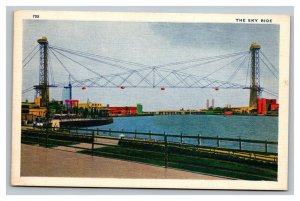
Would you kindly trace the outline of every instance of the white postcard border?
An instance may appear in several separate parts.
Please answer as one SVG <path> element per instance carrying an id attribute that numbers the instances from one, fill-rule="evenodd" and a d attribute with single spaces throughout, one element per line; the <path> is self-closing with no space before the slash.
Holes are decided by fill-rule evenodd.
<path id="1" fill-rule="evenodd" d="M 25 11 L 16 11 L 14 17 L 13 76 L 13 109 L 12 120 L 13 124 L 12 131 L 12 152 L 11 181 L 12 185 L 21 186 L 62 186 L 85 187 L 112 187 L 135 188 L 169 188 L 192 189 L 228 189 L 263 190 L 287 190 L 288 164 L 288 126 L 289 96 L 289 80 L 290 20 L 289 16 L 279 15 L 222 14 L 198 14 L 176 13 L 132 13 L 110 12 L 82 12 L 60 11 L 46 11 L 29 10 Z M 254 181 L 234 180 L 230 181 L 220 180 L 216 181 L 212 180 L 195 180 L 161 179 L 135 179 L 89 178 L 73 178 L 51 177 L 20 177 L 21 141 L 21 121 L 22 59 L 23 19 L 44 20 L 62 20 L 85 21 L 108 21 L 161 22 L 189 22 L 200 23 L 204 22 L 209 23 L 249 23 L 247 22 L 236 22 L 236 18 L 245 19 L 249 19 L 253 18 L 262 19 L 272 19 L 272 24 L 280 24 L 280 30 L 279 70 L 279 105 L 280 103 L 279 118 L 278 153 L 278 181 Z M 31 18 L 36 14 L 40 15 L 38 19 Z"/>

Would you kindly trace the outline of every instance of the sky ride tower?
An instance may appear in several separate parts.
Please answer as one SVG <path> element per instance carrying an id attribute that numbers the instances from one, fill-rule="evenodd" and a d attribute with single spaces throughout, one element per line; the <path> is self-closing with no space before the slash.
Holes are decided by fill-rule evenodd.
<path id="1" fill-rule="evenodd" d="M 34 86 L 34 88 L 36 91 L 36 96 L 41 96 L 41 100 L 40 105 L 42 107 L 47 107 L 49 103 L 49 96 L 50 98 L 49 91 L 49 87 L 56 87 L 53 85 L 49 85 L 49 73 L 48 58 L 49 52 L 48 54 L 49 48 L 49 46 L 48 41 L 46 37 L 43 37 L 37 40 L 37 41 L 39 44 L 39 84 Z"/>
<path id="2" fill-rule="evenodd" d="M 261 47 L 260 45 L 256 43 L 252 43 L 250 47 L 251 63 L 251 72 L 250 77 L 251 75 L 250 92 L 249 107 L 256 108 L 257 108 L 257 98 L 259 98 L 261 94 L 262 90 L 261 86 L 260 85 L 260 67 L 259 62 L 260 64 L 259 57 L 259 52 Z"/>

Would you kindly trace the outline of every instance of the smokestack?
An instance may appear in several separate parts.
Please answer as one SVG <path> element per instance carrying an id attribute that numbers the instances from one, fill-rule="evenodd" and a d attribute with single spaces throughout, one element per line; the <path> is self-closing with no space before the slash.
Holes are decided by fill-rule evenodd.
<path id="1" fill-rule="evenodd" d="M 212 99 L 212 107 L 214 110 L 214 99 Z"/>
<path id="2" fill-rule="evenodd" d="M 209 99 L 207 99 L 206 106 L 208 110 L 209 108 Z"/>

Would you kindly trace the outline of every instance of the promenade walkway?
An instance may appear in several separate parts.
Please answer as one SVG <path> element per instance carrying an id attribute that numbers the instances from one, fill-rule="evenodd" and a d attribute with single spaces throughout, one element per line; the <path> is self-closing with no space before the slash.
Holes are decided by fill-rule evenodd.
<path id="1" fill-rule="evenodd" d="M 127 178 L 170 179 L 189 179 L 224 180 L 224 178 L 200 174 L 167 168 L 159 167 L 138 163 L 100 157 L 81 154 L 70 151 L 65 151 L 23 144 L 21 144 L 21 176 L 36 176 L 59 177 L 71 177 L 116 178 Z"/>

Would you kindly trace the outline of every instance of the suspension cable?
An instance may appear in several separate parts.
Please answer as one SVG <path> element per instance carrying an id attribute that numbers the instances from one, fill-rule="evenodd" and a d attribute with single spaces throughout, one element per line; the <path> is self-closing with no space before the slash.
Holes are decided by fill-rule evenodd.
<path id="1" fill-rule="evenodd" d="M 146 68 L 144 69 L 138 69 L 140 70 L 138 71 L 133 69 L 128 68 L 123 66 L 117 65 L 119 64 L 114 64 L 109 62 L 97 59 L 88 57 L 81 55 L 79 55 L 75 54 L 75 55 L 85 58 L 98 62 L 106 64 L 112 66 L 125 70 L 127 70 L 127 71 L 123 73 L 115 74 L 118 76 L 132 72 L 136 72 L 139 77 L 142 78 L 143 78 L 142 74 L 139 71 L 145 70 L 146 70 Z M 150 84 L 149 80 L 147 78 L 145 81 Z M 120 77 L 123 79 L 125 78 Z M 54 47 L 50 48 L 53 49 L 53 48 Z M 56 52 L 58 52 L 57 50 Z"/>
<path id="2" fill-rule="evenodd" d="M 49 65 L 50 74 L 52 85 L 55 85 L 54 73 L 53 70 L 52 62 L 50 54 L 49 55 L 48 57 Z"/>
<path id="3" fill-rule="evenodd" d="M 230 62 L 224 65 L 211 73 L 203 77 L 206 77 L 204 78 L 208 77 L 213 74 L 219 71 L 229 65 L 232 64 L 242 58 L 246 56 L 245 55 L 241 55 L 243 56 L 237 58 L 234 60 L 233 60 Z"/>
<path id="4" fill-rule="evenodd" d="M 245 86 L 247 86 L 248 78 L 248 77 L 250 70 L 250 61 L 251 59 L 249 55 L 248 61 L 247 72 L 246 77 Z M 249 85 L 250 85 L 250 84 L 249 83 Z"/>
<path id="5" fill-rule="evenodd" d="M 239 71 L 246 61 L 246 57 L 247 58 L 246 56 L 241 63 L 239 65 L 234 72 L 229 78 L 227 81 L 229 81 L 233 79 Z"/>
<path id="6" fill-rule="evenodd" d="M 83 67 L 89 71 L 95 74 L 99 77 L 104 79 L 110 83 L 116 86 L 117 86 L 117 85 L 106 78 L 102 75 L 95 71 L 91 69 L 77 61 L 73 59 L 58 51 L 54 49 L 52 50 L 63 56 L 67 58 L 77 64 Z"/>
<path id="7" fill-rule="evenodd" d="M 22 94 L 24 94 L 33 90 L 34 90 L 34 87 L 32 87 L 22 90 Z"/>
<path id="8" fill-rule="evenodd" d="M 51 53 L 54 55 L 57 60 L 65 70 L 71 77 L 71 79 L 72 77 L 74 81 L 81 83 L 81 82 L 77 80 L 67 68 L 63 63 L 52 50 L 52 49 L 49 48 Z"/>
<path id="9" fill-rule="evenodd" d="M 229 65 L 235 62 L 244 57 L 245 57 L 245 54 L 243 54 L 243 55 L 228 63 L 222 66 L 216 70 L 209 74 L 205 76 L 199 77 L 201 76 L 196 76 L 200 79 L 196 79 L 196 81 L 190 85 L 193 85 L 199 83 L 200 81 L 205 79 L 209 77 L 211 75 L 219 71 Z M 249 53 L 248 51 L 245 53 Z"/>
<path id="10" fill-rule="evenodd" d="M 270 90 L 264 88 L 263 91 L 264 92 L 265 92 L 276 97 L 278 97 L 278 93 L 270 91 Z"/>
<path id="11" fill-rule="evenodd" d="M 68 56 L 62 53 L 63 52 L 71 54 L 102 63 L 122 69 L 128 71 L 123 73 L 115 74 L 109 74 L 104 77 L 112 77 L 112 79 L 119 77 L 123 80 L 122 85 L 125 81 L 129 83 L 129 77 L 135 73 L 142 78 L 136 86 L 140 85 L 145 79 L 150 87 L 150 83 L 151 84 L 147 78 L 151 73 L 154 68 L 162 68 L 161 71 L 170 72 L 168 76 L 163 76 L 156 71 L 156 72 L 161 79 L 159 83 L 155 83 L 155 86 L 157 86 L 163 81 L 168 82 L 168 84 L 172 84 L 168 81 L 167 77 L 172 74 L 181 82 L 187 87 L 191 87 L 195 84 L 189 84 L 190 79 L 194 79 L 198 84 L 202 79 L 210 85 L 216 83 L 229 86 L 226 88 L 233 87 L 235 88 L 243 86 L 238 84 L 217 80 L 212 79 L 208 79 L 208 77 L 244 57 L 243 62 L 238 66 L 230 77 L 231 80 L 239 72 L 243 65 L 246 61 L 245 53 L 249 53 L 249 51 L 245 51 L 236 53 L 222 55 L 197 59 L 182 61 L 174 62 L 162 65 L 150 66 L 133 62 L 121 60 L 109 57 L 104 57 L 104 56 L 76 51 L 55 46 L 50 46 L 51 52 L 63 67 L 71 76 L 76 82 L 79 82 L 70 72 L 58 57 L 56 53 L 69 59 L 93 73 L 105 79 L 102 75 L 93 70 Z M 193 74 L 188 74 L 181 71 L 218 61 L 239 56 L 232 61 L 227 64 L 222 66 L 215 70 L 211 73 L 203 77 L 198 76 Z M 191 63 L 195 63 L 198 62 L 202 62 L 200 63 L 180 68 L 176 70 L 169 69 L 165 68 L 169 66 L 181 65 Z M 140 69 L 134 70 L 125 66 L 109 62 L 108 61 L 130 65 L 134 66 L 143 67 Z M 152 70 L 145 76 L 141 75 L 140 72 L 148 69 Z M 92 79 L 86 80 L 96 84 L 97 80 L 93 81 L 94 78 L 90 78 Z M 247 83 L 249 69 L 249 63 L 248 63 L 246 83 Z M 109 83 L 114 84 L 108 79 L 106 79 L 106 85 Z M 266 64 L 262 59 L 263 62 L 268 68 L 271 72 L 273 72 Z M 124 80 L 124 77 L 125 75 L 128 75 Z M 114 86 L 118 86 L 115 83 Z M 134 87 L 131 83 L 130 85 Z"/>
<path id="12" fill-rule="evenodd" d="M 240 52 L 228 54 L 215 56 L 209 57 L 205 57 L 197 59 L 188 60 L 176 62 L 169 63 L 161 65 L 155 66 L 158 68 L 171 66 L 176 65 L 184 64 L 189 63 L 193 63 L 201 61 L 212 60 L 220 58 L 222 59 L 223 58 L 228 58 L 236 56 L 247 52 L 249 51 L 242 51 L 244 52 Z"/>
<path id="13" fill-rule="evenodd" d="M 261 51 L 261 52 L 263 56 L 269 63 L 273 69 L 274 71 L 275 69 L 275 72 L 279 73 L 278 69 L 276 68 L 275 67 L 265 54 Z"/>
<path id="14" fill-rule="evenodd" d="M 269 70 L 273 75 L 277 80 L 278 78 L 278 77 L 274 71 L 267 65 L 265 61 L 261 58 L 260 60 L 262 61 Z"/>
<path id="15" fill-rule="evenodd" d="M 101 55 L 94 54 L 82 52 L 83 51 L 77 51 L 69 49 L 63 48 L 56 46 L 51 46 L 52 48 L 57 49 L 62 51 L 67 52 L 71 54 L 74 54 L 78 56 L 84 56 L 97 57 L 112 61 L 122 63 L 136 66 L 140 67 L 151 68 L 156 67 L 154 68 L 159 68 L 176 65 L 188 63 L 203 61 L 208 60 L 217 59 L 218 61 L 218 58 L 223 59 L 221 58 L 226 58 L 242 54 L 243 54 L 249 51 L 246 51 L 240 52 L 222 55 L 215 56 L 211 57 L 208 57 L 197 59 L 182 61 L 169 63 L 161 65 L 151 66 L 138 63 L 134 62 L 121 60 L 114 58 L 101 56 Z M 131 68 L 127 68 L 128 71 Z"/>
<path id="16" fill-rule="evenodd" d="M 206 62 L 197 64 L 184 67 L 181 68 L 176 71 L 181 71 L 189 69 L 196 67 L 203 66 L 203 65 L 211 63 L 225 59 L 231 58 L 227 56 L 219 56 L 215 58 L 215 59 L 207 61 Z M 230 56 L 233 57 L 241 54 L 236 54 L 238 55 Z"/>
<path id="17" fill-rule="evenodd" d="M 29 59 L 29 57 L 36 49 L 39 45 L 36 45 L 32 51 L 22 60 L 22 64 L 23 63 L 25 62 L 28 57 Z"/>
<path id="18" fill-rule="evenodd" d="M 79 56 L 87 58 L 92 59 L 93 57 L 105 59 L 111 61 L 127 64 L 135 65 L 141 67 L 149 67 L 146 65 L 137 63 L 128 61 L 125 61 L 113 58 L 103 56 L 89 53 L 82 52 L 80 51 L 76 51 L 68 49 L 62 48 L 55 46 L 51 46 L 51 48 L 65 52 Z M 133 70 L 132 69 L 124 67 L 123 68 L 124 69 L 129 70 Z"/>
<path id="19" fill-rule="evenodd" d="M 157 66 L 154 68 L 159 68 L 168 66 L 181 64 L 191 62 L 201 61 L 205 60 L 214 59 L 214 60 L 206 62 L 199 64 L 194 65 L 182 68 L 176 71 L 182 70 L 180 71 L 185 70 L 189 68 L 192 68 L 197 66 L 206 64 L 214 62 L 219 60 L 226 59 L 229 57 L 233 57 L 242 54 L 250 52 L 248 51 L 245 51 L 236 53 L 221 55 L 213 57 L 203 58 L 200 59 L 187 61 L 175 62 L 164 65 Z M 111 65 L 124 69 L 124 68 L 127 70 L 131 70 L 131 69 L 121 66 L 96 59 L 85 56 L 86 55 L 108 59 L 112 61 L 118 62 L 122 62 L 127 64 L 131 64 L 141 66 L 145 66 L 147 65 L 142 65 L 137 63 L 124 61 L 115 59 L 113 58 L 105 57 L 98 55 L 91 54 L 85 53 L 78 51 L 76 52 L 72 50 L 66 50 L 66 49 L 53 46 L 51 47 L 59 50 L 67 52 L 71 54 L 75 54 L 75 55 L 83 57 L 96 61 L 110 65 Z M 140 81 L 145 81 L 144 80 L 149 84 L 150 84 L 147 78 L 148 74 L 145 76 L 140 75 L 140 77 L 143 79 Z M 148 69 L 150 67 L 148 66 L 144 69 Z M 138 69 L 141 70 L 145 70 L 143 69 Z M 138 83 L 140 84 L 142 82 Z"/>
<path id="20" fill-rule="evenodd" d="M 39 51 L 41 49 L 39 48 L 30 58 L 24 65 L 23 63 L 23 68 L 24 68 L 28 65 L 26 64 L 30 64 L 29 63 Z"/>

